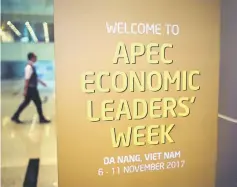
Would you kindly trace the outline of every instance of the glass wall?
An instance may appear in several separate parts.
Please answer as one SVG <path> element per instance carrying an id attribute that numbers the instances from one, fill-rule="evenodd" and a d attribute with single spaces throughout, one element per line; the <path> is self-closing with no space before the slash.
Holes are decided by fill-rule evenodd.
<path id="1" fill-rule="evenodd" d="M 54 73 L 55 68 L 54 63 L 54 34 L 53 11 L 53 0 L 42 0 L 38 1 L 26 0 L 1 0 L 1 26 L 0 30 L 1 54 L 1 117 L 2 131 L 1 135 L 2 145 L 2 160 L 1 164 L 2 182 L 2 187 L 18 187 L 26 185 L 32 186 L 36 182 L 38 187 L 42 187 L 57 186 L 57 159 L 54 104 L 55 104 L 54 89 L 55 74 Z M 22 112 L 20 118 L 23 124 L 17 124 L 11 121 L 11 117 L 16 110 L 23 99 L 24 79 L 24 75 L 25 67 L 28 62 L 27 55 L 30 51 L 37 55 L 38 59 L 35 65 L 38 76 L 38 78 L 45 82 L 48 87 L 39 86 L 39 91 L 44 113 L 46 118 L 51 120 L 51 123 L 42 125 L 39 122 L 36 108 L 33 102 Z"/>

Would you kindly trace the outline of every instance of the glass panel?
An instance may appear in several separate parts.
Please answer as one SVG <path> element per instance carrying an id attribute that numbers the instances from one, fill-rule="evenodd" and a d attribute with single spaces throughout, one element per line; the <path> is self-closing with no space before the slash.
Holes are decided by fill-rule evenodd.
<path id="1" fill-rule="evenodd" d="M 37 180 L 37 187 L 44 187 L 57 186 L 57 157 L 55 123 L 55 100 L 54 87 L 55 82 L 54 43 L 53 1 L 54 0 L 42 0 L 38 1 L 26 0 L 1 0 L 2 7 L 1 16 L 2 17 L 0 30 L 1 52 L 1 117 L 2 131 L 1 135 L 2 143 L 2 160 L 1 165 L 2 183 L 1 187 L 19 187 L 26 183 L 32 187 Z M 19 118 L 25 124 L 17 124 L 10 119 L 24 99 L 23 95 L 25 82 L 25 68 L 28 63 L 27 53 L 34 52 L 37 56 L 37 61 L 34 65 L 39 79 L 46 83 L 47 87 L 39 85 L 38 89 L 42 103 L 43 113 L 46 119 L 52 120 L 47 124 L 40 124 L 38 114 L 33 102 L 30 103 L 21 114 Z"/>

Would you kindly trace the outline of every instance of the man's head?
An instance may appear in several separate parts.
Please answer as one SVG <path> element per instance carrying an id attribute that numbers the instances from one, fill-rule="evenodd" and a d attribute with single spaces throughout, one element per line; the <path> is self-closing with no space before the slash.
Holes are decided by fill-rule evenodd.
<path id="1" fill-rule="evenodd" d="M 32 53 L 28 53 L 28 60 L 35 63 L 37 61 L 37 57 L 34 53 L 30 52 Z"/>

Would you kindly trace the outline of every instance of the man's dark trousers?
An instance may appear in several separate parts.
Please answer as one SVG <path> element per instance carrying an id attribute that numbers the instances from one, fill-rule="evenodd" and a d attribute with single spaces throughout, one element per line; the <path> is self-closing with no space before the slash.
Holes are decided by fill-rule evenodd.
<path id="1" fill-rule="evenodd" d="M 44 118 L 42 110 L 42 104 L 37 87 L 28 87 L 26 95 L 24 100 L 19 107 L 16 112 L 13 116 L 14 119 L 19 119 L 19 117 L 22 111 L 29 105 L 31 101 L 33 101 L 36 107 L 39 117 L 40 120 L 43 120 Z"/>

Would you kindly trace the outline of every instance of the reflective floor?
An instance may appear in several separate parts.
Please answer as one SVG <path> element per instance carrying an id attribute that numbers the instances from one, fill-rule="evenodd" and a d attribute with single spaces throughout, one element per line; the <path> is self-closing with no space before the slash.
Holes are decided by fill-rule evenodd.
<path id="1" fill-rule="evenodd" d="M 13 114 L 23 98 L 21 93 L 14 95 L 12 89 L 3 91 L 1 99 L 2 111 L 1 121 L 2 129 L 2 166 L 1 170 L 2 176 L 2 187 L 19 187 L 23 186 L 29 161 L 30 159 L 39 158 L 40 162 L 39 166 L 38 181 L 38 187 L 53 187 L 57 186 L 57 154 L 56 135 L 54 119 L 55 113 L 54 103 L 55 103 L 54 95 L 52 91 L 41 91 L 41 96 L 43 97 L 48 96 L 48 101 L 42 105 L 46 116 L 53 121 L 52 123 L 45 125 L 40 125 L 38 122 L 36 110 L 34 105 L 32 102 L 21 115 L 21 120 L 27 123 L 25 124 L 17 125 L 10 121 L 11 114 Z"/>

